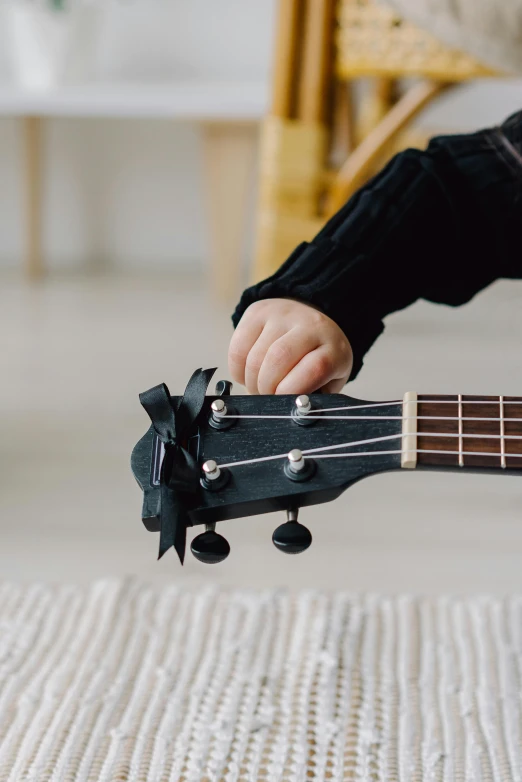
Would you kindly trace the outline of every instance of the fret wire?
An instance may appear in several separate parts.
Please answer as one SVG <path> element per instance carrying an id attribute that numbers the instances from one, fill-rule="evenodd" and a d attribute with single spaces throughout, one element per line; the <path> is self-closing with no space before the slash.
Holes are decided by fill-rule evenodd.
<path id="1" fill-rule="evenodd" d="M 504 399 L 502 395 L 499 398 L 500 426 L 500 431 L 501 453 L 501 468 L 506 469 L 505 439 L 504 411 Z"/>
<path id="2" fill-rule="evenodd" d="M 462 448 L 463 444 L 462 439 L 463 426 L 462 417 L 462 394 L 459 394 L 458 404 L 459 404 L 458 410 L 459 416 L 459 467 L 464 467 L 464 455 L 462 452 Z"/>

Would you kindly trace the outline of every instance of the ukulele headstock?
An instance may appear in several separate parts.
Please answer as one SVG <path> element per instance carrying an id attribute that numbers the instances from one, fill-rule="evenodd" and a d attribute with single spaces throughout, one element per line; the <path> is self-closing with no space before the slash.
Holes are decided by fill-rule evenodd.
<path id="1" fill-rule="evenodd" d="M 295 523 L 297 508 L 335 500 L 349 485 L 369 475 L 401 468 L 402 403 L 397 401 L 376 403 L 359 400 L 343 395 L 314 394 L 309 397 L 281 396 L 231 396 L 229 385 L 221 381 L 216 390 L 228 393 L 206 397 L 201 411 L 185 444 L 200 469 L 200 490 L 189 512 L 190 522 L 194 525 L 204 524 L 211 533 L 216 523 L 229 519 L 277 511 L 289 511 L 291 522 Z M 134 449 L 132 460 L 133 471 L 144 493 L 143 521 L 148 530 L 159 530 L 160 476 L 164 449 L 152 426 Z M 180 397 L 171 397 L 174 410 L 179 403 Z M 292 546 L 281 545 L 274 539 L 279 548 L 290 551 Z"/>

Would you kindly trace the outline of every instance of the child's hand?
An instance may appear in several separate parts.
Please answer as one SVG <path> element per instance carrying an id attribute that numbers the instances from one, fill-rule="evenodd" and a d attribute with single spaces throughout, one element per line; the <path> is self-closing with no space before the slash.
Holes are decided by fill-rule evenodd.
<path id="1" fill-rule="evenodd" d="M 229 368 L 233 380 L 243 384 L 251 394 L 305 394 L 320 390 L 330 393 L 336 393 L 342 389 L 350 374 L 353 360 L 351 347 L 344 333 L 333 320 L 311 306 L 291 299 L 268 299 L 256 302 L 249 307 L 241 319 L 231 341 L 228 354 Z"/>

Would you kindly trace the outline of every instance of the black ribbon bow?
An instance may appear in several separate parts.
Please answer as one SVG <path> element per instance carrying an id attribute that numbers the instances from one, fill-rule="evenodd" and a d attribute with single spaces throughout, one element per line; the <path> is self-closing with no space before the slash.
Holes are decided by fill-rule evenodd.
<path id="1" fill-rule="evenodd" d="M 187 440 L 191 429 L 202 409 L 207 389 L 217 368 L 204 370 L 200 369 L 195 371 L 188 383 L 184 394 L 175 409 L 171 401 L 169 390 L 165 384 L 159 385 L 139 395 L 142 405 L 151 419 L 155 432 L 164 445 L 165 453 L 160 475 L 160 533 L 159 560 L 173 545 L 183 565 L 185 555 L 187 527 L 190 523 L 188 512 L 199 489 L 199 469 L 196 461 L 188 451 Z"/>

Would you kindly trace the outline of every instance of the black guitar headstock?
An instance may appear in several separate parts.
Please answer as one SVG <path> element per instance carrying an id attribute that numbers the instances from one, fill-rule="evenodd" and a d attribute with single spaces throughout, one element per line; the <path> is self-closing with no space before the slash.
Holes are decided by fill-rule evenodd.
<path id="1" fill-rule="evenodd" d="M 225 520 L 275 511 L 287 511 L 289 521 L 277 528 L 273 538 L 276 547 L 293 554 L 308 547 L 311 541 L 310 533 L 296 521 L 298 508 L 334 500 L 351 485 L 365 476 L 401 468 L 402 402 L 372 403 L 342 395 L 280 396 L 232 396 L 230 383 L 221 380 L 214 396 L 205 396 L 198 414 L 184 435 L 184 443 L 179 443 L 197 469 L 198 489 L 188 498 L 187 517 L 189 525 L 206 525 L 206 532 L 196 538 L 192 545 L 193 552 L 201 561 L 216 562 L 225 558 L 229 550 L 227 541 L 215 532 L 215 525 Z M 149 531 L 159 531 L 163 523 L 161 485 L 166 479 L 162 473 L 167 445 L 152 425 L 136 446 L 132 455 L 132 470 L 144 494 L 142 520 Z M 172 410 L 177 411 L 182 405 L 182 397 L 171 397 Z"/>

